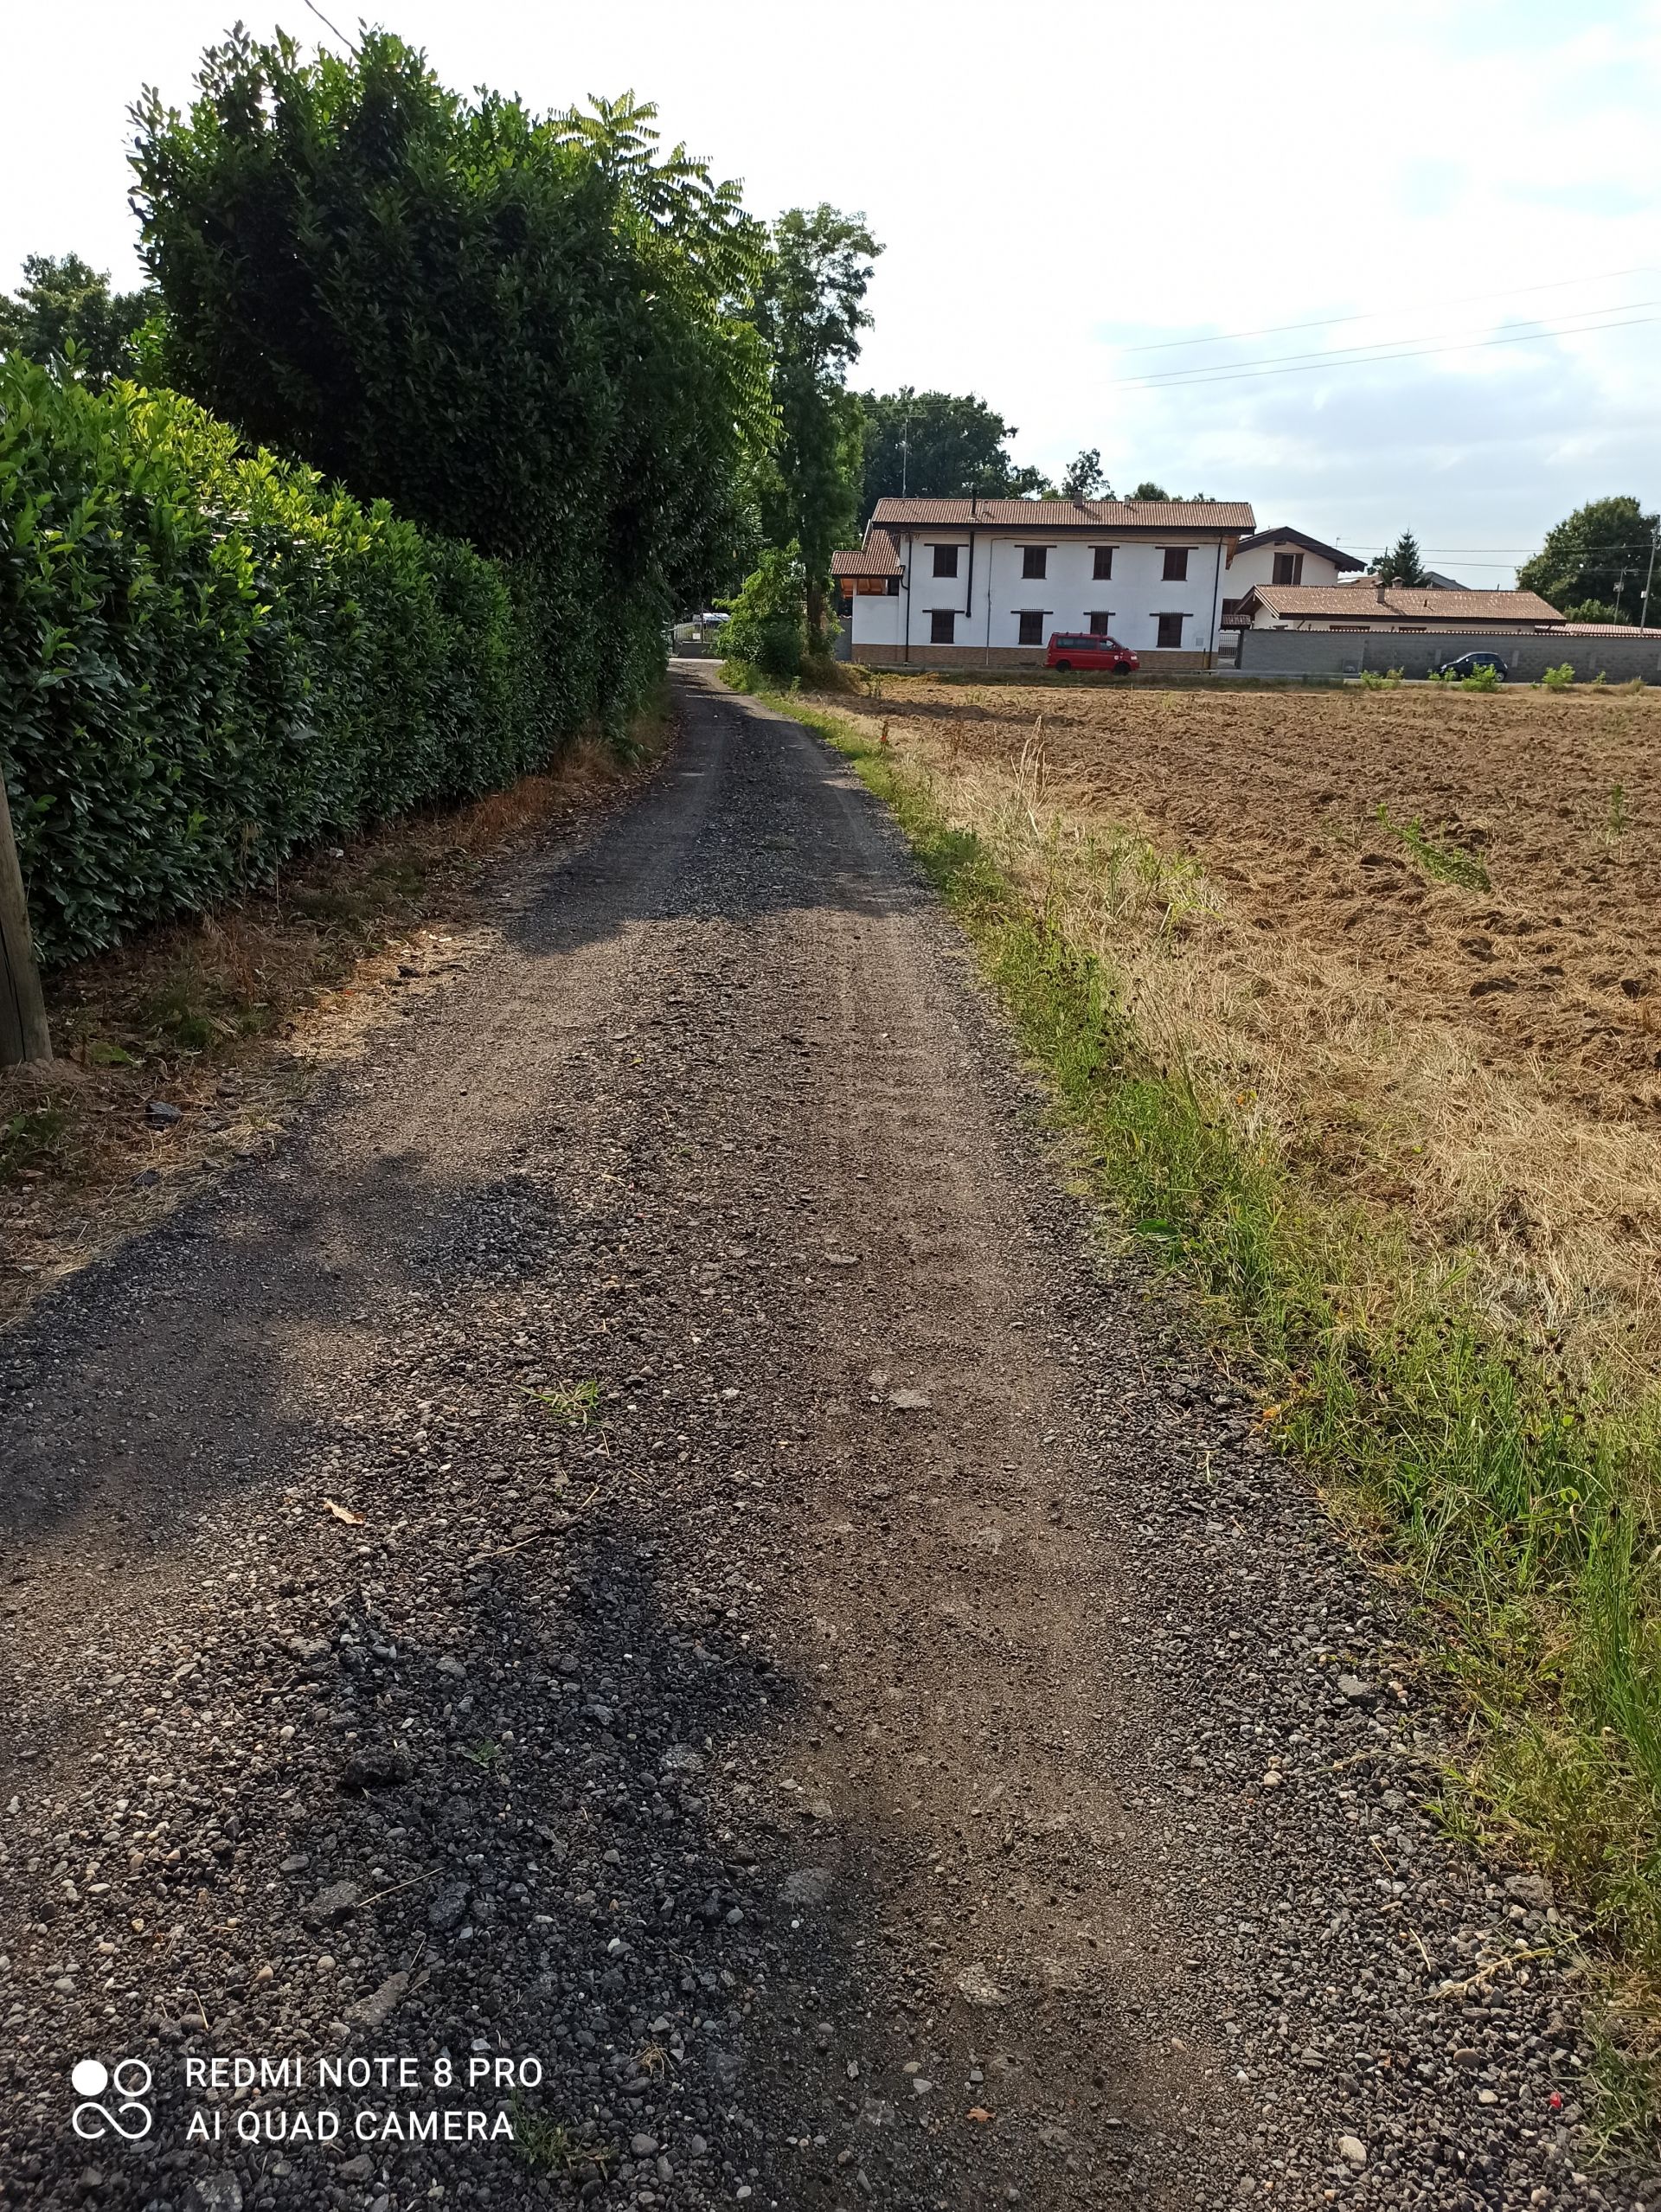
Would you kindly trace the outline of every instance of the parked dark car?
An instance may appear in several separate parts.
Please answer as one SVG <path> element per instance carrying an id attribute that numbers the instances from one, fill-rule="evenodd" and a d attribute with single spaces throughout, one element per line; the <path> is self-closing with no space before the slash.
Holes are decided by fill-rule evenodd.
<path id="1" fill-rule="evenodd" d="M 1492 668 L 1503 681 L 1508 675 L 1507 664 L 1493 651 L 1478 650 L 1468 652 L 1441 664 L 1437 673 L 1445 677 L 1451 676 L 1460 678 L 1472 675 L 1479 669 Z"/>
<path id="2" fill-rule="evenodd" d="M 1048 643 L 1047 666 L 1056 670 L 1102 670 L 1118 673 L 1136 672 L 1139 666 L 1138 656 L 1104 633 L 1051 633 Z"/>

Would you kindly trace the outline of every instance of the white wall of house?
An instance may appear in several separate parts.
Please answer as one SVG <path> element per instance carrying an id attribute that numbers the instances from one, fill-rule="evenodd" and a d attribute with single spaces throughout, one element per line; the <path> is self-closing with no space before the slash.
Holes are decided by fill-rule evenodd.
<path id="1" fill-rule="evenodd" d="M 1254 584 L 1272 585 L 1275 580 L 1275 558 L 1277 552 L 1302 556 L 1301 573 L 1284 580 L 1308 587 L 1324 587 L 1348 581 L 1356 572 L 1339 569 L 1331 560 L 1289 542 L 1283 545 L 1264 544 L 1242 552 L 1225 567 L 1224 593 L 1229 599 L 1241 598 Z"/>
<path id="2" fill-rule="evenodd" d="M 973 533 L 972 559 L 968 530 L 920 529 L 896 533 L 902 572 L 901 592 L 896 598 L 855 597 L 851 644 L 905 645 L 917 647 L 932 644 L 935 611 L 953 612 L 952 644 L 968 649 L 1020 646 L 1023 613 L 1039 616 L 1039 646 L 1054 632 L 1088 630 L 1092 614 L 1106 614 L 1109 633 L 1140 655 L 1159 653 L 1160 616 L 1181 617 L 1179 639 L 1170 649 L 1187 652 L 1211 651 L 1228 573 L 1222 540 L 1176 534 L 1168 541 L 1061 538 L 1008 529 Z M 933 549 L 938 543 L 958 548 L 956 576 L 936 576 Z M 1166 542 L 1186 552 L 1186 578 L 1167 580 L 1164 574 Z M 1040 579 L 1024 575 L 1025 548 L 1042 548 L 1045 574 Z M 1096 546 L 1112 548 L 1111 576 L 1099 580 L 1094 574 Z"/>
<path id="3" fill-rule="evenodd" d="M 862 644 L 898 646 L 902 639 L 902 602 L 899 597 L 884 594 L 856 594 L 851 602 L 851 642 L 856 651 Z"/>

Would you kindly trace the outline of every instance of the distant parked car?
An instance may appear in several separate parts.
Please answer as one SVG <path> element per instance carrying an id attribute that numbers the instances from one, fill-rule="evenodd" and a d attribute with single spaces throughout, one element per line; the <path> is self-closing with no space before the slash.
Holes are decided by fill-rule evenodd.
<path id="1" fill-rule="evenodd" d="M 1503 681 L 1508 674 L 1507 664 L 1493 651 L 1478 650 L 1467 652 L 1440 665 L 1438 673 L 1445 678 L 1451 676 L 1461 679 L 1474 674 L 1480 669 L 1491 668 Z"/>
<path id="2" fill-rule="evenodd" d="M 1046 665 L 1055 670 L 1100 670 L 1119 673 L 1136 672 L 1140 664 L 1137 655 L 1106 634 L 1055 632 L 1049 636 Z"/>

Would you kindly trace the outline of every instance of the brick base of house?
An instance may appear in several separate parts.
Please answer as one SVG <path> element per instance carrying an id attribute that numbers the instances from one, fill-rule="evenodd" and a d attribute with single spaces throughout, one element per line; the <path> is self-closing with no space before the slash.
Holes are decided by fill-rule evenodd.
<path id="1" fill-rule="evenodd" d="M 906 668 L 966 671 L 1004 669 L 1044 668 L 1048 653 L 1044 647 L 981 647 L 913 644 L 910 647 L 875 644 L 854 644 L 850 657 L 854 664 L 875 668 Z M 1203 671 L 1216 665 L 1216 657 L 1208 652 L 1174 649 L 1138 649 L 1142 672 L 1189 673 Z"/>

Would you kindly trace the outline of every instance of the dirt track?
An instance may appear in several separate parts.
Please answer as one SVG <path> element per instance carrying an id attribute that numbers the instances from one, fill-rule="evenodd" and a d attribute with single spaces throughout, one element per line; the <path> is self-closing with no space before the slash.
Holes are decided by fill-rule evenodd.
<path id="1" fill-rule="evenodd" d="M 421 991 L 288 1148 L 48 1298 L 0 1348 L 7 1562 L 0 1882 L 1 2203 L 158 2208 L 601 2205 L 939 2208 L 1633 2204 L 1579 2174 L 1581 2051 L 1547 1897 L 1445 1854 L 1417 1808 L 1435 1788 L 1438 1736 L 1387 1608 L 1156 1298 L 1091 1256 L 1092 1226 L 1044 1157 L 1032 1096 L 888 824 L 816 740 L 685 671 L 686 736 L 648 794 L 582 845 L 512 863 L 491 945 L 459 978 Z M 153 2070 L 155 2125 L 136 2145 L 72 2134 L 71 2063 L 132 2055 Z M 532 2147 L 385 2140 L 385 2113 L 456 2104 L 514 2115 Z M 308 2086 L 243 2101 L 186 2089 L 188 2058 L 292 2057 Z M 433 2092 L 439 2056 L 542 2060 L 540 2087 Z M 320 2058 L 405 2056 L 420 2087 L 317 2092 Z M 235 2115 L 265 2133 L 324 2105 L 345 2116 L 335 2145 L 237 2141 Z"/>

